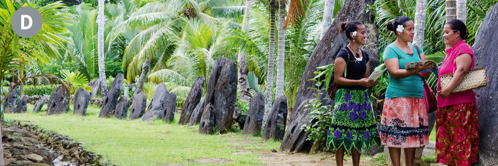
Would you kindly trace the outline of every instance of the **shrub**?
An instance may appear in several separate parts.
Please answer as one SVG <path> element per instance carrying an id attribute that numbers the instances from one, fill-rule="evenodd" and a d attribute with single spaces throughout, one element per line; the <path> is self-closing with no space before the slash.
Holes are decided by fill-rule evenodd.
<path id="1" fill-rule="evenodd" d="M 24 85 L 23 87 L 24 95 L 30 96 L 41 95 L 39 96 L 47 95 L 51 95 L 52 91 L 56 87 L 60 86 L 60 84 L 55 84 L 53 85 Z M 2 95 L 6 95 L 9 91 L 9 87 L 7 86 L 3 86 L 2 89 Z"/>
<path id="2" fill-rule="evenodd" d="M 54 88 L 59 86 L 61 85 L 36 85 L 38 86 L 32 85 L 26 85 L 23 87 L 24 95 L 30 96 L 41 95 L 39 96 L 47 95 L 51 95 L 52 92 Z"/>
<path id="3" fill-rule="evenodd" d="M 303 127 L 307 134 L 308 132 L 307 140 L 313 140 L 315 143 L 314 147 L 325 147 L 321 144 L 325 144 L 326 143 L 328 131 L 331 124 L 331 120 L 333 116 L 332 106 L 328 105 L 324 105 L 320 96 L 322 95 L 322 91 L 316 87 L 320 87 L 322 84 L 328 82 L 325 80 L 318 81 L 315 79 L 320 77 L 318 76 L 311 80 L 316 81 L 316 86 L 311 88 L 317 91 L 315 98 L 310 100 L 309 104 L 306 105 L 307 109 L 310 109 L 310 124 L 306 126 L 305 124 Z M 327 88 L 325 88 L 326 93 Z"/>

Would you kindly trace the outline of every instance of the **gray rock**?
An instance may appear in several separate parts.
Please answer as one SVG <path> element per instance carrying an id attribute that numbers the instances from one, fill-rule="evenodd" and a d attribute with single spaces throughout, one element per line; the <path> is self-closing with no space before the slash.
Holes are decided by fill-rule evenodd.
<path id="1" fill-rule="evenodd" d="M 184 125 L 188 123 L 189 123 L 190 119 L 195 108 L 198 104 L 199 103 L 202 96 L 203 89 L 203 85 L 205 80 L 205 78 L 201 76 L 199 76 L 194 83 L 191 88 L 189 94 L 186 99 L 180 116 L 179 124 Z"/>
<path id="2" fill-rule="evenodd" d="M 192 113 L 190 119 L 189 117 L 189 121 L 188 126 L 192 126 L 196 125 L 200 122 L 204 109 L 206 105 L 206 103 L 204 99 L 199 102 Z"/>
<path id="3" fill-rule="evenodd" d="M 498 4 L 495 4 L 489 11 L 484 19 L 478 32 L 473 48 L 475 55 L 476 68 L 481 67 L 485 67 L 488 78 L 487 86 L 476 90 L 478 112 L 479 124 L 479 136 L 480 140 L 479 151 L 479 165 L 498 165 L 498 104 L 497 100 L 498 96 L 496 92 L 498 89 L 498 71 L 496 65 L 498 62 L 498 53 L 496 50 L 496 46 L 498 46 L 498 32 L 495 30 L 498 25 Z"/>
<path id="4" fill-rule="evenodd" d="M 280 96 L 282 97 L 277 98 L 274 103 L 272 107 L 268 121 L 264 128 L 262 138 L 263 140 L 267 140 L 271 138 L 278 141 L 283 139 L 285 132 L 286 123 L 287 119 L 287 98 L 284 96 Z"/>
<path id="5" fill-rule="evenodd" d="M 28 97 L 26 96 L 22 96 L 17 103 L 17 105 L 15 109 L 14 113 L 23 113 L 27 112 L 27 103 Z"/>
<path id="6" fill-rule="evenodd" d="M 127 118 L 127 113 L 129 106 L 128 102 L 128 98 L 125 96 L 121 96 L 119 100 L 118 99 L 118 103 L 114 112 L 115 117 L 118 119 L 123 119 Z"/>
<path id="7" fill-rule="evenodd" d="M 168 122 L 172 122 L 174 119 L 174 114 L 176 109 L 176 105 L 177 97 L 175 93 L 170 93 L 166 101 L 166 105 L 165 106 L 166 110 L 164 111 L 164 115 L 161 117 L 163 117 L 163 121 Z"/>
<path id="8" fill-rule="evenodd" d="M 92 89 L 91 94 L 90 92 L 90 97 L 91 99 L 95 98 L 99 91 L 100 85 L 101 80 L 99 79 L 96 79 L 92 80 L 89 84 L 88 82 L 88 87 L 89 85 Z"/>
<path id="9" fill-rule="evenodd" d="M 99 116 L 99 118 L 108 117 L 114 114 L 114 111 L 116 107 L 118 98 L 121 94 L 121 89 L 123 84 L 123 80 L 124 78 L 123 74 L 118 74 L 115 78 L 110 88 L 110 89 L 105 97 L 103 97 L 103 102 Z"/>
<path id="10" fill-rule="evenodd" d="M 74 114 L 82 115 L 82 116 L 86 115 L 86 111 L 90 102 L 90 93 L 84 89 L 80 87 L 77 91 L 74 98 L 73 113 Z"/>
<path id="11" fill-rule="evenodd" d="M 44 158 L 41 156 L 37 154 L 30 154 L 26 156 L 26 158 L 32 161 L 38 162 L 43 161 Z"/>
<path id="12" fill-rule="evenodd" d="M 215 133 L 216 127 L 216 121 L 214 109 L 216 109 L 210 104 L 208 104 L 203 112 L 203 115 L 202 115 L 199 127 L 199 132 L 202 134 L 211 134 Z"/>
<path id="13" fill-rule="evenodd" d="M 310 125 L 310 119 L 309 114 L 310 110 L 306 108 L 307 103 L 309 103 L 309 99 L 304 101 L 293 113 L 297 115 L 291 116 L 290 122 L 288 126 L 280 147 L 280 150 L 286 152 L 310 152 L 313 142 L 308 140 L 307 139 L 307 134 L 301 127 L 304 125 Z"/>
<path id="14" fill-rule="evenodd" d="M 90 104 L 93 105 L 100 107 L 102 106 L 103 102 L 102 98 L 91 98 L 90 100 Z"/>
<path id="15" fill-rule="evenodd" d="M 247 120 L 247 115 L 243 114 L 240 109 L 241 108 L 236 107 L 234 111 L 233 120 L 233 122 L 232 127 L 237 128 L 241 130 L 243 130 L 245 126 L 246 118 Z"/>
<path id="16" fill-rule="evenodd" d="M 339 33 L 339 24 L 346 21 L 357 20 L 361 21 L 371 33 L 377 33 L 377 30 L 373 24 L 375 15 L 372 13 L 365 13 L 367 4 L 372 5 L 375 0 L 368 0 L 364 1 L 346 1 L 324 36 L 316 46 L 309 59 L 302 77 L 300 86 L 297 91 L 293 108 L 294 108 L 294 112 L 291 113 L 291 121 L 288 128 L 292 131 L 287 130 L 282 143 L 281 148 L 282 151 L 295 152 L 299 151 L 308 152 L 311 148 L 312 145 L 310 141 L 306 141 L 306 135 L 300 128 L 304 125 L 309 123 L 309 112 L 305 109 L 298 109 L 308 100 L 315 97 L 316 91 L 310 88 L 315 86 L 315 82 L 310 80 L 316 75 L 314 73 L 317 69 L 317 67 L 333 63 L 335 57 L 342 47 L 344 47 L 349 42 L 347 38 L 343 33 Z M 370 66 L 372 70 L 378 63 L 378 53 L 375 34 L 371 34 L 368 36 L 373 36 L 368 40 L 363 49 L 369 53 L 371 61 Z"/>
<path id="17" fill-rule="evenodd" d="M 33 96 L 26 96 L 28 97 L 27 102 L 29 104 L 35 105 L 33 104 L 37 103 L 35 102 L 41 99 L 43 97 L 39 95 L 35 95 Z"/>
<path id="18" fill-rule="evenodd" d="M 130 113 L 130 117 L 129 115 L 130 120 L 137 119 L 141 117 L 142 117 L 145 112 L 146 105 L 147 101 L 147 98 L 145 94 L 144 93 L 140 93 L 136 95 L 135 94 L 133 101 L 132 107 Z"/>
<path id="19" fill-rule="evenodd" d="M 57 114 L 61 114 L 67 112 L 69 108 L 69 101 L 68 97 L 69 95 L 69 91 L 61 86 L 60 86 L 53 90 L 53 91 L 47 104 L 47 115 Z"/>
<path id="20" fill-rule="evenodd" d="M 35 103 L 35 104 L 33 108 L 33 112 L 39 112 L 47 101 L 48 100 L 47 97 L 43 96 Z"/>
<path id="21" fill-rule="evenodd" d="M 157 86 L 150 103 L 142 119 L 142 121 L 146 122 L 148 121 L 152 121 L 156 119 L 162 119 L 162 114 L 163 116 L 165 109 L 166 111 L 166 100 L 168 99 L 169 93 L 164 83 L 162 83 Z"/>
<path id="22" fill-rule="evenodd" d="M 245 123 L 243 127 L 243 134 L 248 135 L 260 135 L 261 133 L 261 128 L 263 119 L 264 111 L 264 95 L 261 93 L 259 93 L 253 97 L 250 101 L 250 105 L 248 114 L 246 117 Z"/>
<path id="23" fill-rule="evenodd" d="M 217 132 L 222 133 L 226 132 L 232 123 L 232 117 L 235 105 L 237 89 L 237 73 L 235 63 L 229 59 L 225 58 L 220 58 L 216 60 L 216 61 L 211 72 L 207 87 L 207 91 L 205 99 L 207 104 L 211 104 L 214 109 L 216 128 Z"/>
<path id="24" fill-rule="evenodd" d="M 9 89 L 10 93 L 6 96 L 6 98 L 4 102 L 4 112 L 6 113 L 10 113 L 15 111 L 16 107 L 16 103 L 18 95 L 18 87 L 17 85 L 14 89 L 10 88 Z"/>

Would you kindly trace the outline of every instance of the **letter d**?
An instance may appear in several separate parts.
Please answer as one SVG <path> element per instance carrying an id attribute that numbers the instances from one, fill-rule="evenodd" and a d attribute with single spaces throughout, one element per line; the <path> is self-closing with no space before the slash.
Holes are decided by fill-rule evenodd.
<path id="1" fill-rule="evenodd" d="M 30 29 L 32 26 L 33 21 L 30 15 L 21 15 L 21 29 L 24 30 Z M 25 19 L 28 19 L 28 23 L 29 22 L 27 26 L 25 24 Z"/>

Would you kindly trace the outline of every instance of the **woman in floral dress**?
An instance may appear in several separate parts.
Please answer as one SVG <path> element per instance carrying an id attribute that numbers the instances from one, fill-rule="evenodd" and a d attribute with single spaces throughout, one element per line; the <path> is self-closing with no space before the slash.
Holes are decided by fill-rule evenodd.
<path id="1" fill-rule="evenodd" d="M 339 88 L 335 95 L 335 105 L 334 114 L 328 134 L 327 147 L 336 151 L 336 161 L 337 165 L 342 166 L 343 164 L 344 151 L 351 152 L 353 159 L 353 165 L 358 166 L 360 157 L 361 150 L 370 148 L 373 143 L 379 145 L 380 141 L 377 131 L 376 122 L 367 88 L 376 85 L 377 81 L 372 81 L 367 79 L 369 75 L 369 57 L 367 53 L 359 48 L 361 45 L 365 44 L 367 35 L 365 26 L 360 22 L 355 21 L 341 24 L 341 29 L 346 35 L 350 42 L 347 46 L 340 50 L 335 60 L 334 79 Z"/>
<path id="2" fill-rule="evenodd" d="M 406 162 L 406 166 L 412 166 L 414 161 L 416 148 L 421 147 L 428 144 L 429 129 L 428 126 L 428 112 L 424 98 L 424 92 L 422 79 L 418 74 L 422 71 L 428 69 L 433 68 L 434 64 L 430 63 L 419 65 L 412 69 L 405 69 L 405 63 L 420 62 L 425 60 L 425 55 L 420 47 L 416 47 L 412 44 L 414 33 L 414 23 L 409 17 L 401 16 L 396 18 L 394 22 L 389 22 L 387 28 L 395 33 L 397 37 L 396 41 L 388 45 L 384 52 L 384 57 L 385 65 L 388 71 L 389 82 L 386 93 L 381 121 L 379 128 L 382 145 L 389 147 L 389 154 L 394 166 L 400 166 L 400 152 L 402 147 L 404 149 Z"/>
<path id="3" fill-rule="evenodd" d="M 438 95 L 437 102 L 438 108 L 436 122 L 437 137 L 436 142 L 436 153 L 438 162 L 450 165 L 467 166 L 477 162 L 478 158 L 479 136 L 478 137 L 479 125 L 475 93 L 471 90 L 454 93 L 450 92 L 461 83 L 466 72 L 474 68 L 474 54 L 471 47 L 464 41 L 468 36 L 467 28 L 463 22 L 459 20 L 453 20 L 445 24 L 443 37 L 445 44 L 451 46 L 446 51 L 446 56 L 439 69 L 439 76 L 452 73 L 454 77 L 446 88 L 442 89 L 438 81 Z"/>

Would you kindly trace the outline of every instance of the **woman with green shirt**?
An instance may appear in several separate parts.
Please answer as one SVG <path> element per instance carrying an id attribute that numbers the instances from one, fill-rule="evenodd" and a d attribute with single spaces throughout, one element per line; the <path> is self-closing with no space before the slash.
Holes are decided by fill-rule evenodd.
<path id="1" fill-rule="evenodd" d="M 383 58 L 389 74 L 389 84 L 387 88 L 381 122 L 379 130 L 382 145 L 389 147 L 389 151 L 392 162 L 394 166 L 400 166 L 400 152 L 402 147 L 405 152 L 406 165 L 409 166 L 413 165 L 416 147 L 421 147 L 428 144 L 429 140 L 428 117 L 424 96 L 423 79 L 417 74 L 423 70 L 432 68 L 435 64 L 429 63 L 422 65 L 417 65 L 412 69 L 405 69 L 405 63 L 426 61 L 425 55 L 420 47 L 416 47 L 412 44 L 414 33 L 414 23 L 409 17 L 401 16 L 396 18 L 394 22 L 388 22 L 387 29 L 393 31 L 397 37 L 396 41 L 388 45 L 384 51 Z"/>

